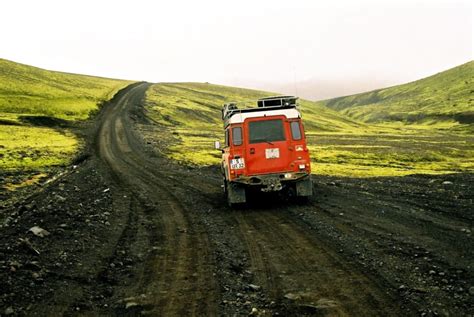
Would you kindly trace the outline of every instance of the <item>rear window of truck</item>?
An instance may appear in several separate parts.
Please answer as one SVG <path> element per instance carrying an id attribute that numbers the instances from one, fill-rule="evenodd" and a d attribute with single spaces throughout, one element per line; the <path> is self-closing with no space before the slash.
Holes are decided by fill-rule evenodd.
<path id="1" fill-rule="evenodd" d="M 277 141 L 281 141 L 285 140 L 284 130 L 283 126 L 283 122 L 280 118 L 275 120 L 255 121 L 249 122 L 249 143 L 253 144 L 254 143 L 270 142 Z"/>
<path id="2" fill-rule="evenodd" d="M 293 140 L 301 140 L 302 136 L 300 128 L 300 126 L 299 122 L 295 121 L 292 121 L 290 124 Z"/>
<path id="3" fill-rule="evenodd" d="M 242 145 L 242 131 L 241 127 L 235 127 L 232 129 L 232 133 L 233 145 L 237 146 Z"/>

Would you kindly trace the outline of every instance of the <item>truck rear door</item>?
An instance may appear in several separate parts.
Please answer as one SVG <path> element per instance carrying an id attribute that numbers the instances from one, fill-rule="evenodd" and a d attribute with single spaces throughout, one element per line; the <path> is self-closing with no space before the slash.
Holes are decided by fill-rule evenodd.
<path id="1" fill-rule="evenodd" d="M 252 175 L 272 173 L 277 173 L 289 170 L 290 159 L 289 157 L 288 142 L 289 138 L 285 123 L 285 116 L 278 116 L 276 117 L 250 118 L 245 121 L 245 129 L 246 135 L 245 139 L 246 147 L 246 166 L 248 175 Z"/>

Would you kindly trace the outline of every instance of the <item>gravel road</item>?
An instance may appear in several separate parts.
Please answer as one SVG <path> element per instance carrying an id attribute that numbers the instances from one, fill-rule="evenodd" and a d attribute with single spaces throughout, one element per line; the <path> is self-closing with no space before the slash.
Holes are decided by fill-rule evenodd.
<path id="1" fill-rule="evenodd" d="M 172 315 L 221 315 L 398 316 L 474 316 L 473 184 L 473 174 L 458 174 L 438 176 L 421 175 L 360 179 L 329 177 L 313 175 L 315 193 L 308 203 L 300 204 L 282 201 L 270 195 L 254 197 L 246 207 L 234 210 L 227 207 L 220 185 L 219 167 L 198 167 L 179 165 L 161 155 L 171 137 L 166 128 L 148 120 L 142 106 L 148 83 L 139 83 L 122 90 L 103 108 L 90 132 L 84 159 L 38 191 L 0 212 L 8 216 L 0 229 L 0 315 Z"/>

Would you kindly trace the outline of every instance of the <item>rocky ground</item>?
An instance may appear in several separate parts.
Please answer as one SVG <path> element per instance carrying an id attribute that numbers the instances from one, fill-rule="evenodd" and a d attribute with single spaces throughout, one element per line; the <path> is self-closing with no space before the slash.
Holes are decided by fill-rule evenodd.
<path id="1" fill-rule="evenodd" d="M 3 221 L 0 230 L 0 315 L 130 315 L 255 315 L 468 316 L 474 315 L 473 180 L 472 173 L 437 176 L 417 175 L 402 177 L 359 179 L 319 176 L 313 174 L 314 196 L 307 204 L 288 203 L 271 196 L 255 196 L 247 207 L 235 210 L 227 208 L 220 186 L 221 179 L 217 167 L 199 167 L 178 165 L 167 160 L 162 154 L 170 140 L 163 128 L 147 121 L 140 109 L 146 84 L 139 84 L 122 91 L 101 112 L 93 129 L 88 132 L 89 146 L 85 148 L 86 155 L 54 180 L 21 198 L 4 196 L 6 202 L 1 212 Z"/>

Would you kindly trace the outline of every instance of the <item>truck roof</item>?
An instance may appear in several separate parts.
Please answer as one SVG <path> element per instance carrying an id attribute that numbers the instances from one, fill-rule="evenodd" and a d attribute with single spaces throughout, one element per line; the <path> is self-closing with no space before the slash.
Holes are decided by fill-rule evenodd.
<path id="1" fill-rule="evenodd" d="M 259 117 L 279 115 L 283 115 L 289 118 L 299 118 L 300 114 L 297 108 L 297 102 L 298 97 L 292 96 L 273 96 L 262 98 L 257 100 L 257 108 L 247 108 L 239 109 L 236 102 L 226 103 L 222 109 L 222 118 L 224 121 L 224 126 L 234 123 L 242 123 L 245 119 L 253 117 Z"/>
<path id="2" fill-rule="evenodd" d="M 295 107 L 287 108 L 280 107 L 276 109 L 267 109 L 263 110 L 260 108 L 251 109 L 256 111 L 241 111 L 236 113 L 228 118 L 224 119 L 224 124 L 225 128 L 228 124 L 242 123 L 248 118 L 253 118 L 271 116 L 275 116 L 282 115 L 289 119 L 300 118 L 300 113 Z"/>
<path id="3" fill-rule="evenodd" d="M 257 101 L 258 108 L 259 107 L 273 107 L 292 106 L 292 105 L 296 106 L 298 97 L 292 96 L 271 96 L 269 97 L 262 98 Z"/>

